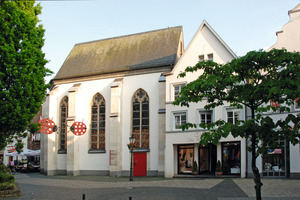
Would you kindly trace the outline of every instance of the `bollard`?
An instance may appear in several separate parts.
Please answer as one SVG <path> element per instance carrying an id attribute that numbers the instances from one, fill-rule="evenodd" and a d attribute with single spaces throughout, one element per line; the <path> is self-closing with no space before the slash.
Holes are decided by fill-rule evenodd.
<path id="1" fill-rule="evenodd" d="M 82 194 L 82 200 L 85 200 L 85 194 Z"/>

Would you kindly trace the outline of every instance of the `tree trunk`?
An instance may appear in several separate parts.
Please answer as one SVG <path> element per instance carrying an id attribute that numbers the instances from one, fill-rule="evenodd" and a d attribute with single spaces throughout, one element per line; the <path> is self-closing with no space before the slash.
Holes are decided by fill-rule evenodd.
<path id="1" fill-rule="evenodd" d="M 252 134 L 251 149 L 252 147 L 252 170 L 254 177 L 255 186 L 254 186 L 256 193 L 256 200 L 261 200 L 261 188 L 263 184 L 262 184 L 258 168 L 256 166 L 256 134 L 254 131 Z M 254 109 L 251 110 L 251 116 L 253 120 L 254 118 Z"/>

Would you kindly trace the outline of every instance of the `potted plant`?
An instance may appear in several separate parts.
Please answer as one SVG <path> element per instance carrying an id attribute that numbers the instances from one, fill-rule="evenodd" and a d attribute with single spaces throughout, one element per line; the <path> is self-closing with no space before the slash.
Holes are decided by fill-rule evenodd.
<path id="1" fill-rule="evenodd" d="M 218 160 L 217 162 L 216 171 L 215 169 L 215 174 L 216 176 L 220 176 L 223 175 L 222 166 L 220 160 Z"/>
<path id="2" fill-rule="evenodd" d="M 192 170 L 192 174 L 195 175 L 199 174 L 198 173 L 198 170 L 197 163 L 195 160 L 194 162 Z"/>

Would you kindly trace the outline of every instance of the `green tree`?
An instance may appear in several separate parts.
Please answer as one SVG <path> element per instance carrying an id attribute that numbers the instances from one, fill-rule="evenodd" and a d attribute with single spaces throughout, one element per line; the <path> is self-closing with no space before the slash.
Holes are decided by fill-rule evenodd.
<path id="1" fill-rule="evenodd" d="M 211 124 L 200 124 L 201 127 L 208 130 L 202 134 L 200 140 L 201 145 L 210 142 L 217 145 L 221 137 L 227 137 L 230 133 L 235 137 L 239 136 L 250 141 L 250 145 L 248 149 L 251 153 L 252 157 L 251 165 L 254 176 L 256 199 L 261 199 L 261 181 L 258 168 L 256 166 L 256 159 L 258 155 L 264 155 L 268 149 L 276 147 L 278 139 L 285 139 L 294 145 L 299 143 L 299 124 L 300 114 L 297 115 L 289 113 L 291 106 L 300 95 L 300 53 L 292 53 L 285 50 L 273 50 L 268 52 L 262 51 L 253 51 L 249 52 L 244 56 L 233 60 L 227 64 L 221 65 L 211 61 L 206 61 L 200 62 L 194 66 L 185 68 L 187 69 L 178 76 L 183 77 L 189 72 L 195 72 L 199 70 L 201 74 L 197 79 L 189 83 L 181 91 L 180 96 L 174 103 L 174 105 L 189 106 L 189 103 L 194 102 L 207 101 L 205 109 L 211 109 L 228 103 L 233 107 L 247 109 L 251 114 L 251 118 L 244 120 L 240 120 L 236 125 L 227 122 L 221 119 Z M 263 114 L 267 112 L 271 112 L 275 111 L 285 113 L 286 118 L 275 122 L 270 116 Z M 196 126 L 196 124 L 188 123 L 182 126 L 183 130 Z M 270 101 L 277 102 L 276 106 L 270 106 Z"/>
<path id="2" fill-rule="evenodd" d="M 37 17 L 41 12 L 41 6 L 33 1 L 22 1 L 14 0 L 10 1 L 0 0 L 0 134 L 0 147 L 4 148 L 6 139 L 17 133 L 21 134 L 25 131 L 31 120 L 41 107 L 47 91 L 48 84 L 45 83 L 44 77 L 53 73 L 44 66 L 47 62 L 42 49 L 44 42 L 44 30 Z"/>

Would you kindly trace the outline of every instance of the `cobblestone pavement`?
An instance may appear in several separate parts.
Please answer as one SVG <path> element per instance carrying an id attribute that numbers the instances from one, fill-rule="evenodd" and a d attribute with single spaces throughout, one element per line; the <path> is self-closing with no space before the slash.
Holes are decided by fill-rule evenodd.
<path id="1" fill-rule="evenodd" d="M 252 179 L 230 178 L 180 178 L 168 179 L 161 177 L 134 177 L 134 182 L 129 182 L 127 177 L 89 176 L 46 176 L 38 173 L 26 174 L 19 173 L 14 176 L 22 192 L 22 196 L 15 198 L 4 198 L 11 200 L 19 199 L 22 200 L 50 200 L 54 199 L 75 200 L 82 200 L 84 194 L 85 200 L 125 200 L 132 196 L 132 200 L 190 200 L 202 199 L 213 200 L 244 200 L 255 199 L 254 183 Z M 274 199 L 283 200 L 291 200 L 300 199 L 300 180 L 290 179 L 263 179 L 262 196 L 264 200 Z"/>

